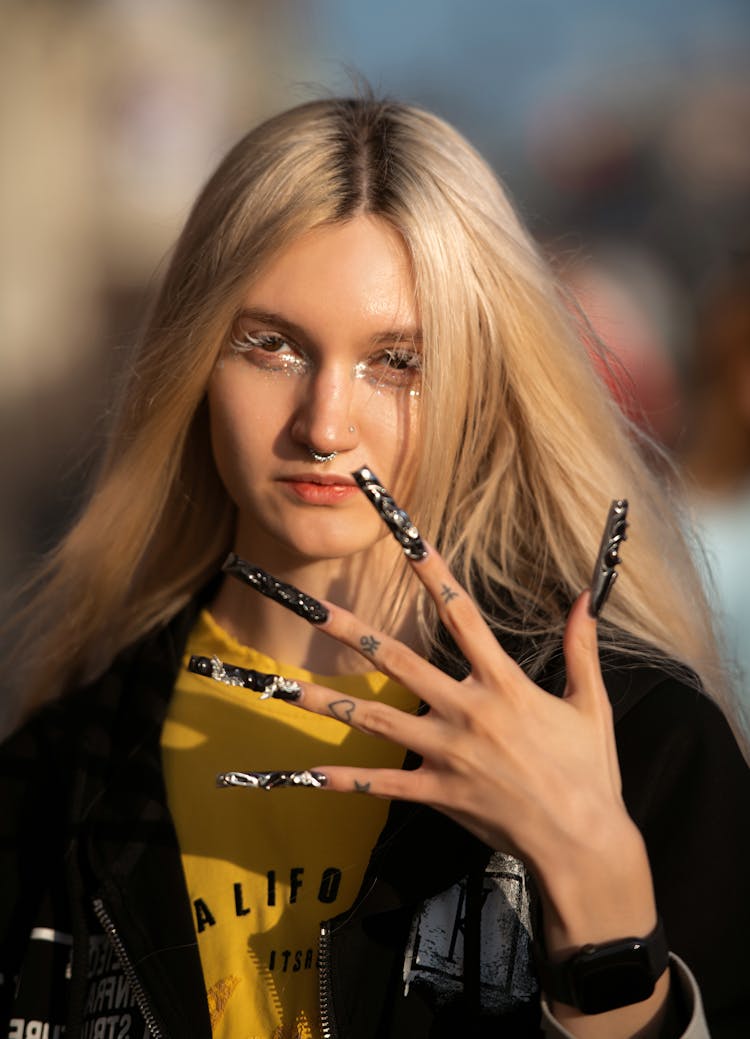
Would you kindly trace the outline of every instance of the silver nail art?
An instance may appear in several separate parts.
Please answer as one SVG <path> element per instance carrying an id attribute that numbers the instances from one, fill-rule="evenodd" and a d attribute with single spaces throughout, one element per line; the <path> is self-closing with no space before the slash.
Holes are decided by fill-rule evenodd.
<path id="1" fill-rule="evenodd" d="M 327 777 L 322 773 L 306 770 L 280 771 L 256 772 L 231 771 L 218 774 L 216 778 L 216 785 L 220 788 L 237 787 L 251 789 L 260 789 L 269 790 L 281 787 L 306 787 L 321 788 L 327 784 Z"/>
<path id="2" fill-rule="evenodd" d="M 592 578 L 589 612 L 592 617 L 598 617 L 607 600 L 618 574 L 615 568 L 621 561 L 619 555 L 620 545 L 626 538 L 628 504 L 627 500 L 622 499 L 613 501 L 608 514 L 602 539 Z"/>
<path id="3" fill-rule="evenodd" d="M 355 480 L 386 523 L 408 558 L 417 561 L 426 557 L 427 553 L 418 530 L 406 512 L 398 507 L 393 499 L 374 474 L 369 468 L 363 467 L 351 473 Z"/>
<path id="4" fill-rule="evenodd" d="M 195 656 L 190 657 L 188 664 L 189 671 L 212 679 L 226 685 L 251 689 L 261 694 L 260 699 L 274 698 L 292 701 L 299 699 L 302 691 L 300 684 L 294 680 L 278 675 L 269 674 L 225 663 L 216 656 L 209 657 Z"/>
<path id="5" fill-rule="evenodd" d="M 329 618 L 329 612 L 326 607 L 315 598 L 304 593 L 294 586 L 278 580 L 264 570 L 245 561 L 232 551 L 227 557 L 221 568 L 232 576 L 248 584 L 264 595 L 284 606 L 299 616 L 313 624 L 321 624 Z"/>

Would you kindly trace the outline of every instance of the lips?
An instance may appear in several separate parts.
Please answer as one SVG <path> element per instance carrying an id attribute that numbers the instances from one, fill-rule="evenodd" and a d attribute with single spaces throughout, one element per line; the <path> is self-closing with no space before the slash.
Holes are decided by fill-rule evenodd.
<path id="1" fill-rule="evenodd" d="M 321 485 L 356 486 L 356 483 L 351 475 L 347 474 L 308 472 L 302 472 L 289 475 L 281 478 L 283 482 L 288 482 L 311 483 Z"/>
<path id="2" fill-rule="evenodd" d="M 280 482 L 285 486 L 296 500 L 313 505 L 334 505 L 343 502 L 359 493 L 359 489 L 351 477 L 338 474 L 302 473 L 282 478 Z"/>

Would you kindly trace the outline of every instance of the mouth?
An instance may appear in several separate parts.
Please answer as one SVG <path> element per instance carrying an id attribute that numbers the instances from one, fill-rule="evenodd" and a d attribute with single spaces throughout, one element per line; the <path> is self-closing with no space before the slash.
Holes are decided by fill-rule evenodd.
<path id="1" fill-rule="evenodd" d="M 350 476 L 339 474 L 301 473 L 283 477 L 280 481 L 296 501 L 311 505 L 335 505 L 361 493 L 355 482 Z"/>
<path id="2" fill-rule="evenodd" d="M 357 487 L 356 483 L 351 475 L 345 474 L 310 472 L 304 472 L 285 476 L 280 478 L 282 482 L 297 483 L 314 484 L 322 486 L 346 486 Z"/>

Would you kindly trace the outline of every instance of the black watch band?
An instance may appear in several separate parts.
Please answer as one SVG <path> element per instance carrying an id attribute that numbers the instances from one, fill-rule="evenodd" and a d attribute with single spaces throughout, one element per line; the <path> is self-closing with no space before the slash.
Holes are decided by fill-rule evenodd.
<path id="1" fill-rule="evenodd" d="M 551 1000 L 578 1008 L 585 1014 L 597 1014 L 642 1001 L 652 995 L 656 982 L 668 965 L 669 951 L 663 923 L 659 917 L 655 929 L 645 938 L 630 937 L 602 943 L 585 945 L 571 956 L 561 961 L 550 961 L 537 947 L 537 966 L 542 986 L 546 994 Z"/>

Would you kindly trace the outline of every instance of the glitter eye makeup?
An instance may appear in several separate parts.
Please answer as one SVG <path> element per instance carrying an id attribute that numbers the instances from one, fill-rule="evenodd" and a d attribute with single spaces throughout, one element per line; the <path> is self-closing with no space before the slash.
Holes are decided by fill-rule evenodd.
<path id="1" fill-rule="evenodd" d="M 238 330 L 231 336 L 229 346 L 233 355 L 244 358 L 256 367 L 264 371 L 293 375 L 306 375 L 312 366 L 309 359 L 292 346 L 285 337 L 276 333 L 266 332 L 252 333 Z"/>
<path id="2" fill-rule="evenodd" d="M 307 332 L 286 320 L 284 316 L 267 311 L 245 310 L 236 317 L 229 339 L 228 347 L 231 355 L 265 372 L 302 376 L 313 375 L 320 362 L 315 351 L 299 345 L 307 342 Z M 351 366 L 351 378 L 373 386 L 376 391 L 408 392 L 410 397 L 420 396 L 422 356 L 418 345 L 421 341 L 421 333 L 408 331 L 382 333 L 373 337 L 371 351 Z"/>
<path id="3" fill-rule="evenodd" d="M 354 378 L 366 380 L 378 389 L 409 390 L 411 396 L 419 396 L 419 386 L 421 375 L 421 356 L 417 351 L 395 347 L 379 351 L 366 360 L 358 362 L 354 367 Z"/>

